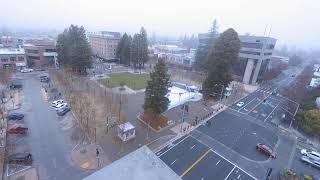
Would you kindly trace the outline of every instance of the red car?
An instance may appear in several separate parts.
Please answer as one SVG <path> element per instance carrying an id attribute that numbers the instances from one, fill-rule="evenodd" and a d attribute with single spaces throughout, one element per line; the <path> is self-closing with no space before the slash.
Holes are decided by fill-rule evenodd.
<path id="1" fill-rule="evenodd" d="M 7 132 L 11 134 L 27 134 L 28 128 L 23 127 L 19 126 L 14 126 L 10 128 Z"/>
<path id="2" fill-rule="evenodd" d="M 276 156 L 272 149 L 268 146 L 264 144 L 260 143 L 259 143 L 256 145 L 256 149 L 261 152 L 262 152 L 267 155 L 274 159 L 276 158 Z"/>

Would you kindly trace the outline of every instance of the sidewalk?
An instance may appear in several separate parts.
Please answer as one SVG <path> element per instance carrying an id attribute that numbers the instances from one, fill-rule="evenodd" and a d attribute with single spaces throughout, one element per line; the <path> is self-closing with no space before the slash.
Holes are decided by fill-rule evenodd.
<path id="1" fill-rule="evenodd" d="M 84 169 L 98 169 L 101 167 L 103 167 L 108 164 L 111 163 L 107 158 L 101 147 L 100 147 L 95 144 L 80 144 L 75 147 L 74 148 L 71 153 L 71 157 L 72 161 L 78 165 L 80 167 Z M 96 153 L 97 153 L 96 149 L 98 148 L 99 154 L 98 158 Z"/>

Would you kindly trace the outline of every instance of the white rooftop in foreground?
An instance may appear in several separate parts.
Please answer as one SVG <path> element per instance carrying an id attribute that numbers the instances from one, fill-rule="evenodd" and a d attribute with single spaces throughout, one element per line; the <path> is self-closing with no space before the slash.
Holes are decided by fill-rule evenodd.
<path id="1" fill-rule="evenodd" d="M 119 128 L 125 132 L 129 130 L 134 129 L 134 127 L 130 122 L 126 122 L 126 123 L 118 125 Z"/>
<path id="2" fill-rule="evenodd" d="M 186 90 L 175 86 L 171 86 L 173 87 L 169 88 L 170 91 L 168 95 L 168 98 L 170 102 L 168 109 L 170 109 L 185 103 L 185 102 L 192 101 L 197 101 L 201 99 L 202 98 L 202 94 L 197 92 L 193 92 L 189 90 Z M 189 88 L 196 87 L 194 86 L 190 86 Z"/>
<path id="3" fill-rule="evenodd" d="M 104 180 L 108 179 L 113 180 L 181 180 L 181 178 L 153 153 L 147 146 L 144 146 L 118 160 L 83 179 L 84 180 Z"/>

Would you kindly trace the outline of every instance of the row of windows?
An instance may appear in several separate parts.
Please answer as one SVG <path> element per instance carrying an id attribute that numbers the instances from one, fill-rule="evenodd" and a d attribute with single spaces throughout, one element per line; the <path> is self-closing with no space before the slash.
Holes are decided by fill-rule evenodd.
<path id="1" fill-rule="evenodd" d="M 264 55 L 272 55 L 272 53 L 264 53 Z"/>
<path id="2" fill-rule="evenodd" d="M 248 48 L 262 49 L 263 45 L 262 43 L 253 43 L 245 42 L 241 42 L 241 47 Z M 266 47 L 266 49 L 274 49 L 274 44 L 267 44 Z"/>
<path id="3" fill-rule="evenodd" d="M 16 57 L 10 57 L 9 59 L 7 58 L 1 58 L 1 62 L 8 62 L 9 60 L 12 61 L 16 61 L 17 60 Z M 24 61 L 24 57 L 18 57 L 18 61 Z"/>
<path id="4" fill-rule="evenodd" d="M 240 51 L 240 53 L 247 54 L 256 55 L 260 55 L 260 52 L 244 51 Z"/>
<path id="5" fill-rule="evenodd" d="M 26 52 L 29 53 L 39 53 L 39 50 L 27 49 L 26 48 Z"/>

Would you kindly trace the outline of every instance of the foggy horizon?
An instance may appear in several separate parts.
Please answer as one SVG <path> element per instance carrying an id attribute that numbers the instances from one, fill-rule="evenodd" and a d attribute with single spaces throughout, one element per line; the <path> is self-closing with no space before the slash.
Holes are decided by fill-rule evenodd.
<path id="1" fill-rule="evenodd" d="M 267 25 L 267 37 L 271 26 L 270 37 L 276 38 L 278 46 L 284 44 L 304 49 L 313 49 L 320 48 L 320 38 L 317 33 L 320 32 L 320 22 L 316 19 L 320 16 L 317 7 L 320 7 L 320 3 L 315 0 L 300 1 L 298 0 L 284 0 L 280 2 L 274 0 L 270 0 L 264 3 L 251 0 L 231 1 L 211 1 L 207 0 L 193 1 L 172 1 L 166 0 L 149 2 L 145 0 L 131 1 L 117 0 L 119 1 L 79 0 L 70 0 L 66 2 L 62 0 L 31 0 L 27 1 L 13 0 L 2 2 L 0 9 L 0 27 L 6 27 L 9 29 L 53 29 L 60 31 L 72 24 L 79 25 L 83 25 L 87 31 L 99 31 L 103 30 L 133 33 L 138 32 L 141 26 L 145 27 L 150 37 L 154 31 L 157 35 L 173 37 L 178 37 L 185 34 L 195 34 L 207 32 L 209 29 L 213 20 L 217 19 L 220 33 L 229 28 L 234 28 L 240 35 L 248 33 L 252 35 L 263 36 Z"/>

